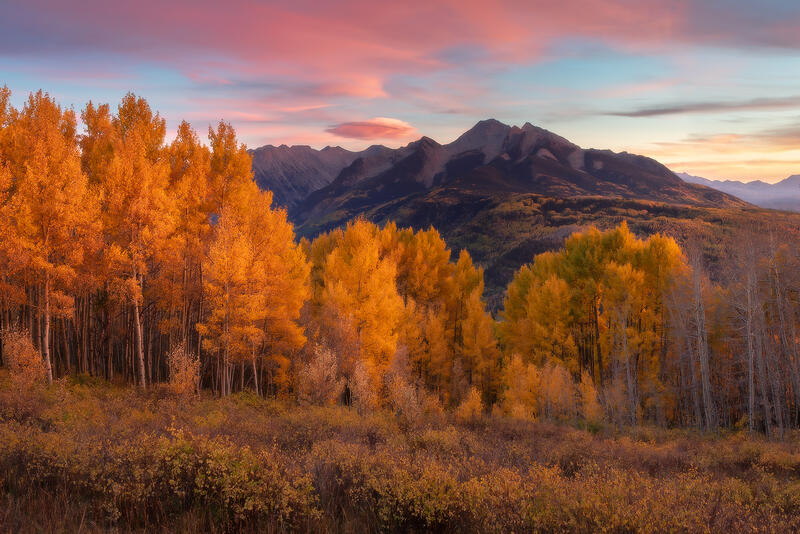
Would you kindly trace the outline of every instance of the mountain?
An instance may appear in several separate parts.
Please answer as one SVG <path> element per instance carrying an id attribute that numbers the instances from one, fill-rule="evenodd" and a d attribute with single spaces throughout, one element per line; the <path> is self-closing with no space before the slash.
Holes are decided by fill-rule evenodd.
<path id="1" fill-rule="evenodd" d="M 276 204 L 290 208 L 303 199 L 310 193 L 329 184 L 343 168 L 348 165 L 361 154 L 338 147 L 327 147 L 321 150 L 316 150 L 308 146 L 278 146 L 268 145 L 249 151 L 252 157 L 255 179 L 261 188 L 272 190 Z"/>
<path id="2" fill-rule="evenodd" d="M 270 188 L 283 187 L 275 202 L 285 205 L 299 235 L 310 238 L 360 216 L 380 224 L 394 221 L 400 226 L 419 228 L 435 227 L 455 253 L 465 248 L 485 271 L 486 295 L 493 310 L 500 307 L 504 289 L 516 270 L 539 253 L 560 247 L 570 234 L 591 225 L 607 229 L 625 220 L 636 234 L 643 237 L 660 231 L 681 241 L 700 240 L 713 276 L 717 265 L 723 269 L 728 250 L 736 241 L 736 228 L 763 223 L 786 229 L 790 236 L 798 234 L 800 217 L 758 208 L 734 196 L 699 184 L 685 182 L 658 161 L 638 155 L 583 148 L 547 130 L 526 123 L 520 127 L 507 125 L 492 119 L 480 122 L 451 143 L 441 144 L 426 136 L 396 150 L 377 145 L 358 153 L 338 150 L 341 160 L 323 159 L 322 152 L 302 146 L 300 162 L 291 159 L 289 147 L 270 147 L 282 155 L 269 158 L 273 175 L 262 164 L 259 183 Z M 323 169 L 316 176 L 313 168 Z"/>
<path id="3" fill-rule="evenodd" d="M 493 119 L 480 122 L 451 143 L 442 145 L 426 136 L 401 148 L 357 157 L 329 184 L 313 192 L 289 212 L 304 235 L 313 235 L 341 224 L 348 219 L 388 203 L 395 209 L 424 196 L 433 195 L 443 188 L 490 194 L 535 194 L 555 198 L 598 197 L 645 200 L 696 206 L 743 207 L 746 203 L 732 196 L 701 185 L 687 183 L 655 160 L 632 154 L 582 148 L 555 134 L 527 123 L 521 127 L 509 126 Z"/>
<path id="4" fill-rule="evenodd" d="M 772 184 L 758 180 L 749 182 L 744 182 L 729 180 L 721 181 L 708 179 L 684 173 L 675 173 L 685 181 L 710 187 L 733 195 L 758 206 L 775 209 L 800 212 L 800 175 L 793 175 L 779 182 Z"/>

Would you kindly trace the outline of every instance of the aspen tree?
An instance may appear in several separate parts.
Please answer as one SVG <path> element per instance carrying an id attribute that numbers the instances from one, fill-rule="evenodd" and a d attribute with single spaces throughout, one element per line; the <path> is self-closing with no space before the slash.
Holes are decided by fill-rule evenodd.
<path id="1" fill-rule="evenodd" d="M 64 111 L 46 94 L 40 92 L 30 95 L 18 117 L 14 135 L 14 142 L 18 158 L 15 162 L 17 179 L 8 209 L 14 212 L 14 232 L 30 272 L 35 274 L 35 281 L 40 297 L 41 348 L 49 382 L 53 380 L 51 349 L 51 319 L 53 315 L 66 316 L 72 312 L 73 299 L 68 290 L 76 275 L 76 269 L 82 263 L 87 247 L 91 247 L 96 228 L 97 204 L 81 169 L 76 132 L 76 120 L 73 111 Z"/>
<path id="2" fill-rule="evenodd" d="M 145 285 L 159 251 L 175 225 L 174 205 L 168 194 L 169 167 L 164 148 L 165 122 L 158 114 L 154 114 L 145 100 L 129 93 L 123 99 L 112 121 L 113 129 L 113 154 L 104 173 L 100 174 L 103 194 L 102 216 L 106 245 L 105 258 L 109 271 L 112 294 L 123 302 L 127 302 L 132 309 L 135 344 L 134 352 L 140 388 L 147 387 L 142 320 L 141 314 Z"/>

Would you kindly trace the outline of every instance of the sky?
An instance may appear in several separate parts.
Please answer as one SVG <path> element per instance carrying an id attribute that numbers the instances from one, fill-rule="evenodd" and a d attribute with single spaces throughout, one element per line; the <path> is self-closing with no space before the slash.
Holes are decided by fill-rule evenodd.
<path id="1" fill-rule="evenodd" d="M 12 90 L 12 103 L 21 107 L 29 92 L 44 89 L 64 105 L 80 111 L 88 101 L 116 105 L 128 90 L 146 98 L 165 118 L 172 133 L 183 119 L 202 132 L 220 120 L 230 121 L 248 147 L 275 144 L 338 145 L 352 150 L 378 143 L 397 147 L 425 135 L 445 144 L 481 119 L 492 118 L 518 125 L 528 122 L 555 132 L 584 147 L 623 150 L 654 157 L 674 170 L 714 179 L 777 181 L 800 171 L 800 0 L 405 0 L 400 2 L 365 0 L 214 1 L 0 0 L 0 82 Z"/>

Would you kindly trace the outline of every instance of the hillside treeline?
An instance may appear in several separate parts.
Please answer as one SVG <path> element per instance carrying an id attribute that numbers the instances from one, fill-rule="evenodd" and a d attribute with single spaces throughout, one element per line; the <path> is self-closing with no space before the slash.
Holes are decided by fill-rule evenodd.
<path id="1" fill-rule="evenodd" d="M 503 310 L 493 319 L 483 301 L 483 273 L 463 250 L 456 259 L 434 228 L 418 231 L 357 220 L 310 241 L 297 242 L 284 210 L 272 208 L 272 193 L 259 190 L 253 179 L 250 157 L 228 122 L 209 129 L 206 144 L 187 122 L 180 123 L 175 140 L 167 144 L 165 121 L 143 99 L 128 93 L 116 108 L 90 103 L 77 116 L 43 92 L 30 95 L 21 109 L 12 108 L 5 88 L 0 94 L 0 316 L 4 362 L 23 383 L 82 373 L 146 387 L 162 382 L 190 392 L 202 386 L 222 396 L 241 390 L 317 404 L 345 403 L 364 413 L 388 407 L 406 418 L 449 407 L 461 416 L 490 411 L 521 419 L 581 420 L 633 426 L 644 422 L 667 426 L 740 427 L 777 436 L 800 423 L 800 255 L 774 233 L 742 233 L 722 276 L 712 282 L 705 272 L 701 247 L 680 248 L 673 239 L 658 234 L 641 241 L 625 225 L 603 232 L 592 228 L 569 237 L 562 250 L 539 255 L 519 270 L 508 287 Z"/>

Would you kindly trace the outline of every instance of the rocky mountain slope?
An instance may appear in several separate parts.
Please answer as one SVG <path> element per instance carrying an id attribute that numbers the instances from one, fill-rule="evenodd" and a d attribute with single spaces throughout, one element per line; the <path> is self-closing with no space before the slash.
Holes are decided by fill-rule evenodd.
<path id="1" fill-rule="evenodd" d="M 340 171 L 358 157 L 359 153 L 348 151 L 340 147 L 327 147 L 321 150 L 316 150 L 308 146 L 278 146 L 268 145 L 249 151 L 253 160 L 253 169 L 257 183 L 263 188 L 273 191 L 275 204 L 290 208 L 303 199 L 310 193 L 327 185 L 337 176 Z"/>
<path id="2" fill-rule="evenodd" d="M 354 216 L 374 209 L 386 203 L 398 207 L 442 188 L 496 195 L 526 193 L 558 198 L 597 197 L 644 200 L 695 206 L 742 207 L 747 204 L 730 195 L 700 185 L 687 183 L 655 160 L 632 154 L 582 148 L 555 134 L 527 123 L 521 127 L 511 127 L 494 120 L 480 122 L 453 142 L 443 145 L 426 137 L 395 150 L 384 150 L 357 157 L 329 184 L 313 192 L 289 212 L 304 234 L 311 235 L 335 226 Z"/>

